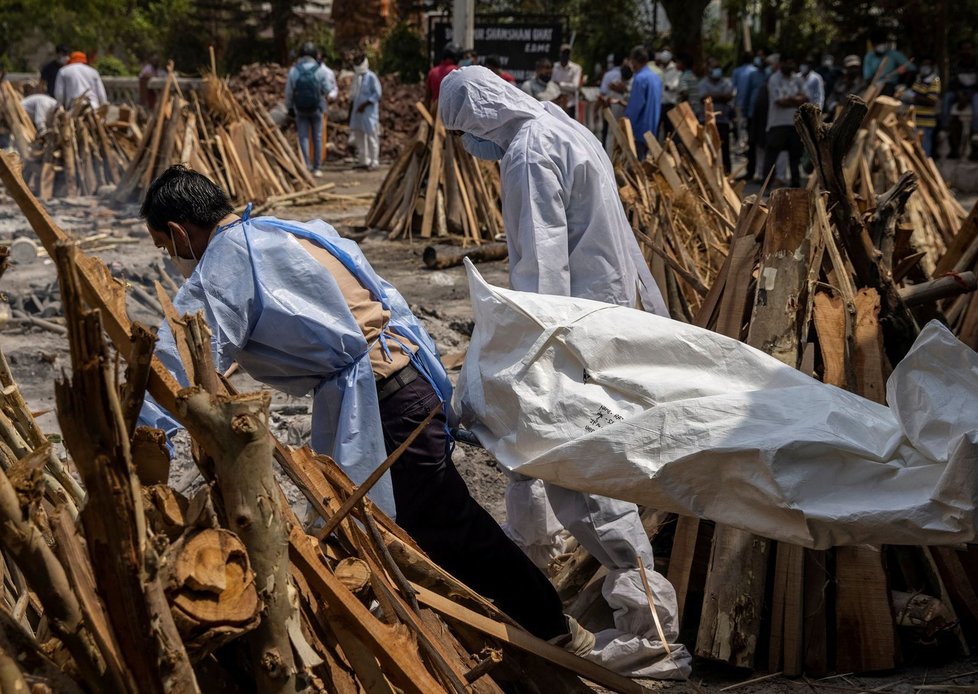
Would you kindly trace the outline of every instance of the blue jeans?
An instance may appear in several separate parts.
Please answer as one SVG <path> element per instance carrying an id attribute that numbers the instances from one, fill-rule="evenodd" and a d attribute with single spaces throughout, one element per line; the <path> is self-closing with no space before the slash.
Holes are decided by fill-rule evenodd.
<path id="1" fill-rule="evenodd" d="M 322 112 L 318 111 L 313 114 L 304 115 L 297 112 L 295 114 L 296 125 L 299 142 L 305 162 L 308 168 L 313 171 L 319 169 L 321 162 L 322 136 Z M 309 151 L 310 131 L 314 147 L 313 161 L 311 166 L 309 160 Z"/>
<path id="2" fill-rule="evenodd" d="M 933 153 L 934 127 L 918 127 L 918 129 L 922 135 L 922 146 L 927 156 L 933 158 Z"/>

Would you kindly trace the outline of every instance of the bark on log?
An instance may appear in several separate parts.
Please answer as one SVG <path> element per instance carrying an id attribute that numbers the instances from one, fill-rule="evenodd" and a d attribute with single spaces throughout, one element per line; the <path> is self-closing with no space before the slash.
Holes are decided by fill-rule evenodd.
<path id="1" fill-rule="evenodd" d="M 106 682 L 107 672 L 101 655 L 95 645 L 77 598 L 62 566 L 34 524 L 24 519 L 16 493 L 7 476 L 0 472 L 0 541 L 25 575 L 31 577 L 31 587 L 40 600 L 52 631 L 67 647 L 87 685 L 94 691 L 101 686 L 108 686 L 115 691 L 126 691 L 126 687 L 119 681 Z"/>
<path id="2" fill-rule="evenodd" d="M 289 639 L 288 623 L 299 617 L 289 598 L 288 547 L 286 529 L 279 500 L 278 487 L 272 472 L 272 440 L 267 425 L 270 396 L 267 392 L 233 397 L 212 395 L 196 387 L 182 391 L 177 400 L 177 411 L 188 426 L 188 430 L 214 460 L 216 478 L 230 527 L 242 540 L 247 548 L 259 593 L 265 606 L 260 625 L 248 636 L 256 666 L 257 689 L 264 692 L 289 692 L 297 690 L 296 668 Z"/>
<path id="3" fill-rule="evenodd" d="M 90 495 L 81 516 L 93 570 L 124 660 L 141 690 L 148 692 L 198 692 L 195 676 L 173 620 L 157 574 L 159 559 L 147 541 L 140 486 L 131 462 L 129 437 L 115 386 L 114 363 L 104 342 L 99 311 L 82 311 L 73 245 L 58 245 L 55 256 L 69 333 L 73 369 L 72 380 L 58 382 L 55 389 L 59 420 L 65 440 Z M 152 344 L 140 341 L 144 349 Z"/>
<path id="4" fill-rule="evenodd" d="M 423 253 L 423 262 L 428 269 L 444 269 L 462 265 L 465 258 L 469 258 L 473 263 L 489 262 L 506 259 L 508 255 L 508 245 L 504 242 L 495 242 L 469 248 L 462 248 L 447 245 L 427 246 Z"/>
<path id="5" fill-rule="evenodd" d="M 969 271 L 933 279 L 927 282 L 902 288 L 899 291 L 900 297 L 907 306 L 915 306 L 951 297 L 976 291 L 978 284 L 975 273 Z"/>
<path id="6" fill-rule="evenodd" d="M 245 546 L 237 536 L 224 529 L 206 528 L 199 530 L 191 530 L 167 550 L 165 560 L 164 584 L 175 622 L 191 658 L 197 662 L 217 648 L 255 628 L 259 622 L 261 605 Z"/>

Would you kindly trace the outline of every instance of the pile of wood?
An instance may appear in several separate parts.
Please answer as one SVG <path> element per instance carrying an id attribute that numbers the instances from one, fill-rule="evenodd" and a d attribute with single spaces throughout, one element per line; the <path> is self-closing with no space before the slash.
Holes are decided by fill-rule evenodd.
<path id="1" fill-rule="evenodd" d="M 284 196 L 314 187 L 314 179 L 300 158 L 297 149 L 291 146 L 266 110 L 253 97 L 235 98 L 226 83 L 211 74 L 205 76 L 202 94 L 192 91 L 185 98 L 171 71 L 138 147 L 113 196 L 118 203 L 141 200 L 151 182 L 171 165 L 182 163 L 207 176 L 227 191 L 233 200 L 240 204 L 251 202 L 260 203 L 273 196 Z"/>
<path id="2" fill-rule="evenodd" d="M 70 462 L 58 460 L 0 359 L 0 553 L 4 568 L 0 594 L 0 688 L 4 691 L 207 691 L 440 692 L 501 694 L 502 688 L 539 681 L 550 691 L 591 692 L 578 675 L 617 692 L 648 692 L 642 686 L 526 634 L 488 602 L 431 563 L 408 536 L 363 496 L 371 481 L 356 489 L 329 458 L 280 445 L 268 432 L 268 393 L 238 394 L 211 364 L 210 334 L 200 315 L 177 317 L 163 290 L 158 293 L 193 388 L 183 389 L 153 355 L 154 333 L 126 317 L 124 289 L 98 260 L 85 254 L 50 220 L 7 155 L 0 155 L 0 177 L 57 264 L 73 369 L 56 387 L 58 414 Z M 161 432 L 135 426 L 146 390 L 184 425 L 194 441 L 194 458 L 207 485 L 189 500 L 166 486 L 168 462 Z M 272 473 L 273 459 L 305 495 L 324 526 L 311 535 L 294 515 Z M 71 465 L 80 473 L 81 487 L 68 472 Z"/>
<path id="3" fill-rule="evenodd" d="M 36 129 L 34 124 L 27 114 L 22 105 L 23 96 L 9 81 L 0 81 L 0 132 L 5 131 L 10 135 L 11 144 L 23 160 L 30 156 L 30 146 L 36 136 Z"/>
<path id="4" fill-rule="evenodd" d="M 60 109 L 56 112 L 52 126 L 34 141 L 24 171 L 31 186 L 43 201 L 56 197 L 70 197 L 96 195 L 103 186 L 114 186 L 119 183 L 142 134 L 136 120 L 136 111 L 125 107 L 120 108 L 118 120 L 106 123 L 103 113 L 95 112 L 86 98 L 78 98 L 68 111 Z"/>
<path id="5" fill-rule="evenodd" d="M 638 160 L 629 119 L 615 120 L 608 109 L 604 115 L 615 138 L 614 161 L 621 199 L 636 236 L 659 286 L 663 291 L 672 315 L 689 320 L 700 305 L 714 281 L 726 255 L 730 237 L 741 210 L 741 197 L 723 173 L 718 130 L 712 117 L 701 125 L 686 102 L 668 112 L 675 134 L 661 145 L 650 132 L 643 135 L 649 154 L 643 162 Z M 706 99 L 707 112 L 711 113 L 709 99 Z"/>
<path id="6" fill-rule="evenodd" d="M 951 326 L 969 325 L 973 345 L 978 300 L 974 299 L 978 228 L 974 211 L 962 227 L 948 198 L 920 199 L 940 191 L 925 165 L 918 176 L 908 165 L 891 185 L 856 146 L 881 139 L 895 124 L 864 128 L 868 108 L 854 97 L 829 129 L 816 108 L 805 105 L 795 121 L 815 165 L 817 179 L 811 188 L 774 190 L 766 205 L 753 195 L 742 202 L 721 266 L 708 268 L 716 276 L 692 317 L 692 322 L 743 341 L 826 382 L 883 404 L 886 379 L 927 320 L 954 317 Z M 666 574 L 676 589 L 683 621 L 683 640 L 699 656 L 741 667 L 795 675 L 888 670 L 901 663 L 904 654 L 927 648 L 950 656 L 968 654 L 968 642 L 978 636 L 978 547 L 842 547 L 827 551 L 806 550 L 692 518 L 648 514 L 646 519 L 662 556 L 669 556 Z M 676 276 L 668 281 L 690 284 L 706 272 L 687 278 L 686 238 L 672 239 L 658 227 L 635 231 Z M 558 585 L 573 594 L 589 583 L 596 565 L 577 555 L 558 574 Z M 933 274 L 925 267 L 926 251 L 915 244 L 948 238 L 950 249 L 942 256 L 936 244 L 928 248 L 937 254 Z M 660 162 L 650 193 L 664 195 L 666 174 Z M 667 282 L 674 317 L 683 319 L 687 312 Z M 896 140 L 909 164 L 921 163 L 914 148 Z M 860 185 L 875 180 L 874 188 L 856 189 L 847 173 L 861 170 Z M 920 228 L 923 208 L 933 213 L 934 233 Z M 696 189 L 704 207 L 713 205 Z M 698 161 L 686 155 L 684 166 Z M 947 211 L 930 210 L 946 203 Z"/>
<path id="7" fill-rule="evenodd" d="M 873 100 L 867 99 L 869 110 L 857 134 L 852 148 L 844 164 L 846 177 L 850 182 L 859 208 L 871 207 L 876 197 L 896 184 L 905 171 L 913 171 L 918 177 L 917 191 L 908 202 L 904 223 L 912 227 L 912 241 L 919 252 L 926 253 L 920 262 L 926 273 L 933 273 L 939 257 L 943 254 L 966 214 L 951 192 L 932 159 L 927 157 L 918 139 L 913 120 L 908 114 L 900 112 L 902 105 L 897 99 L 877 95 Z"/>
<path id="8" fill-rule="evenodd" d="M 387 230 L 391 239 L 420 237 L 424 238 L 456 236 L 465 245 L 491 241 L 503 231 L 500 208 L 498 167 L 485 165 L 467 153 L 456 138 L 448 135 L 438 115 L 434 118 L 419 101 L 416 106 L 422 117 L 414 137 L 391 167 L 366 217 L 366 224 L 371 227 Z"/>

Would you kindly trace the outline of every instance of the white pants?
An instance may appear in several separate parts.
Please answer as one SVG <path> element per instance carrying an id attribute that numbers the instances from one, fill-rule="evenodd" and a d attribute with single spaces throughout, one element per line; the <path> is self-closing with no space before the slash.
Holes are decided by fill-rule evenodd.
<path id="1" fill-rule="evenodd" d="M 377 133 L 370 133 L 360 130 L 352 130 L 358 155 L 358 164 L 362 166 L 379 166 L 379 138 Z"/>
<path id="2" fill-rule="evenodd" d="M 613 611 L 615 628 L 598 632 L 596 646 L 588 658 L 625 676 L 668 678 L 684 678 L 690 673 L 691 656 L 682 645 L 673 645 L 679 634 L 677 598 L 673 586 L 661 575 L 654 571 L 652 548 L 635 504 L 567 489 L 516 473 L 510 473 L 506 492 L 507 532 L 535 563 L 545 566 L 560 549 L 553 549 L 563 527 L 609 571 L 602 586 L 602 594 Z M 652 616 L 636 560 L 637 556 L 643 560 L 663 632 L 671 647 L 672 657 L 667 657 Z"/>

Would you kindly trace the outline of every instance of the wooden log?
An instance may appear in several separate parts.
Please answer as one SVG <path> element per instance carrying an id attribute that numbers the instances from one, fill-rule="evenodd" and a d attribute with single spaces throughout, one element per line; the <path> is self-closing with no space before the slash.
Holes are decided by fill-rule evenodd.
<path id="1" fill-rule="evenodd" d="M 422 238 L 430 238 L 435 222 L 436 204 L 441 178 L 443 174 L 442 157 L 446 133 L 438 113 L 435 118 L 434 126 L 432 130 L 432 141 L 430 158 L 427 172 L 428 176 L 424 201 L 424 210 L 422 219 L 421 234 Z"/>
<path id="2" fill-rule="evenodd" d="M 272 470 L 272 445 L 267 423 L 270 394 L 266 393 L 231 397 L 214 395 L 196 386 L 183 392 L 177 398 L 176 409 L 190 432 L 212 458 L 230 529 L 238 535 L 245 544 L 265 608 L 261 624 L 247 636 L 256 666 L 255 673 L 260 691 L 282 692 L 295 690 L 296 668 L 289 639 L 288 624 L 295 616 L 288 594 L 287 535 L 280 503 Z M 206 352 L 200 356 L 209 363 L 211 342 L 208 338 L 205 343 L 195 347 Z M 198 369 L 198 383 L 206 371 Z M 197 316 L 198 326 L 203 324 L 203 316 Z"/>
<path id="3" fill-rule="evenodd" d="M 466 249 L 453 246 L 442 245 L 438 246 L 427 246 L 423 252 L 423 262 L 428 269 L 444 269 L 461 265 L 466 257 L 475 263 L 489 262 L 506 259 L 508 255 L 508 245 L 504 242 L 486 243 L 480 247 Z"/>
<path id="4" fill-rule="evenodd" d="M 44 541 L 44 537 L 29 519 L 25 519 L 15 491 L 6 475 L 0 472 L 0 541 L 24 573 L 31 578 L 31 587 L 41 601 L 53 632 L 65 645 L 71 654 L 85 682 L 95 690 L 107 679 L 116 691 L 127 691 L 126 685 L 117 678 L 119 674 L 107 671 L 103 658 L 95 644 L 77 598 L 60 562 Z"/>
<path id="5" fill-rule="evenodd" d="M 937 301 L 946 298 L 973 292 L 978 288 L 978 281 L 974 272 L 968 271 L 938 278 L 919 284 L 904 287 L 899 290 L 900 297 L 907 306 L 915 306 Z"/>
<path id="6" fill-rule="evenodd" d="M 258 595 L 246 548 L 237 536 L 225 529 L 205 528 L 198 530 L 191 530 L 168 548 L 165 557 L 164 585 L 174 619 L 191 658 L 196 662 L 226 643 L 254 629 L 260 621 L 259 611 L 262 605 Z"/>
<path id="7" fill-rule="evenodd" d="M 73 246 L 63 245 L 56 247 L 55 260 L 58 266 L 61 295 L 68 324 L 73 367 L 72 380 L 57 383 L 55 389 L 59 420 L 66 443 L 90 495 L 81 515 L 92 566 L 126 665 L 145 692 L 198 691 L 196 679 L 171 614 L 157 573 L 160 561 L 151 545 L 146 543 L 141 491 L 130 460 L 129 438 L 115 388 L 115 374 L 103 338 L 99 311 L 82 311 Z M 146 341 L 134 343 L 137 348 L 146 348 Z"/>
<path id="8" fill-rule="evenodd" d="M 856 547 L 838 547 L 836 551 L 836 669 L 840 672 L 867 672 L 893 669 L 900 661 L 888 583 L 880 548 Z"/>

